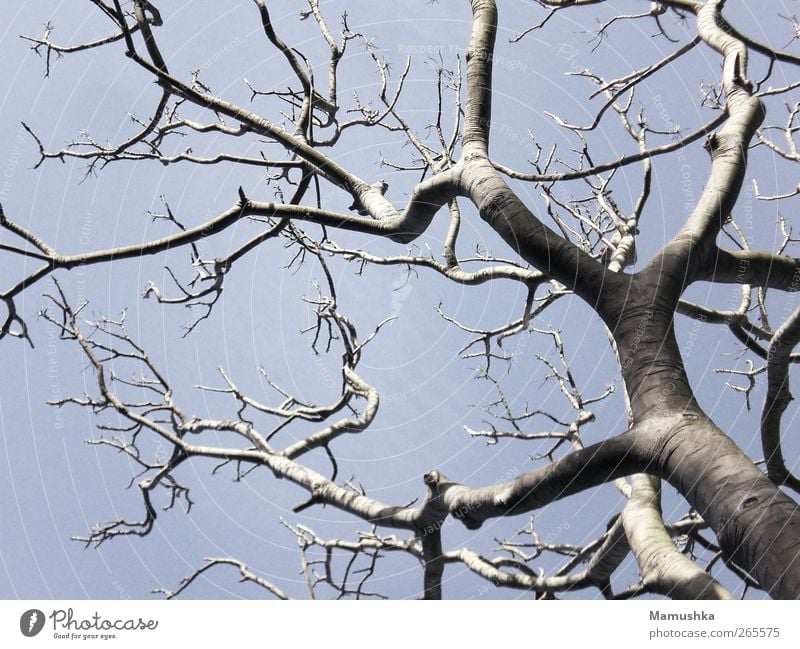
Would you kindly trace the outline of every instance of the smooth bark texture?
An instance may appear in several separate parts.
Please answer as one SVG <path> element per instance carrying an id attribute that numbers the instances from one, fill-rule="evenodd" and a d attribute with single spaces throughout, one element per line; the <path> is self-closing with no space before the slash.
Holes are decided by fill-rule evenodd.
<path id="1" fill-rule="evenodd" d="M 631 548 L 641 569 L 643 585 L 650 590 L 678 599 L 733 599 L 730 593 L 677 549 L 661 518 L 660 499 L 660 479 L 644 474 L 639 474 L 633 477 L 633 492 L 621 518 Z"/>
<path id="2" fill-rule="evenodd" d="M 139 484 L 147 514 L 142 522 L 119 521 L 95 531 L 88 541 L 99 543 L 119 534 L 148 534 L 157 515 L 148 494 L 186 460 L 196 457 L 265 468 L 307 492 L 309 499 L 294 510 L 327 503 L 377 527 L 412 532 L 410 541 L 367 534 L 354 543 L 322 541 L 306 529 L 293 529 L 303 549 L 337 547 L 357 554 L 389 550 L 409 553 L 423 564 L 423 598 L 440 599 L 445 564 L 458 562 L 494 584 L 546 594 L 594 586 L 611 597 L 610 578 L 630 551 L 637 558 L 644 590 L 680 598 L 731 598 L 731 593 L 679 550 L 660 512 L 660 480 L 671 483 L 716 535 L 722 553 L 774 598 L 800 598 L 800 508 L 778 485 L 798 486 L 781 453 L 780 418 L 790 399 L 788 375 L 791 350 L 800 339 L 798 314 L 774 334 L 748 321 L 750 286 L 791 291 L 800 290 L 800 261 L 782 253 L 722 250 L 716 241 L 735 208 L 747 170 L 749 146 L 765 117 L 765 107 L 748 75 L 748 51 L 766 49 L 738 33 L 721 16 L 725 0 L 667 0 L 646 4 L 655 19 L 671 9 L 696 15 L 695 39 L 657 65 L 613 83 L 593 78 L 610 99 L 591 127 L 569 127 L 576 132 L 594 129 L 605 111 L 618 113 L 640 152 L 613 162 L 556 172 L 518 173 L 491 159 L 493 63 L 499 20 L 496 0 L 471 0 L 472 22 L 466 61 L 464 107 L 457 93 L 454 134 L 448 144 L 438 121 L 441 154 L 421 143 L 387 94 L 387 66 L 367 47 L 381 75 L 383 108 L 342 126 L 323 144 L 314 131 L 337 122 L 336 71 L 350 32 L 337 45 L 314 0 L 310 10 L 331 50 L 328 94 L 316 90 L 303 57 L 277 34 L 264 1 L 255 2 L 266 40 L 281 53 L 301 88 L 290 94 L 296 111 L 293 131 L 176 76 L 168 68 L 153 30 L 162 20 L 148 2 L 134 2 L 133 24 L 117 2 L 103 10 L 121 32 L 103 42 L 125 41 L 128 58 L 152 74 L 163 91 L 154 119 L 121 147 L 48 153 L 38 141 L 42 158 L 124 159 L 130 148 L 155 136 L 157 145 L 176 125 L 157 126 L 171 97 L 234 121 L 209 125 L 181 122 L 181 127 L 239 137 L 252 134 L 290 152 L 289 162 L 263 160 L 263 166 L 302 175 L 288 204 L 253 201 L 241 191 L 234 205 L 207 222 L 146 243 L 66 256 L 0 212 L 0 225 L 29 247 L 0 246 L 2 251 L 41 261 L 39 269 L 0 295 L 9 312 L 0 334 L 28 335 L 13 302 L 18 294 L 55 270 L 156 254 L 208 238 L 250 216 L 270 220 L 269 229 L 210 269 L 197 258 L 213 288 L 172 300 L 184 303 L 222 290 L 223 276 L 237 259 L 273 237 L 284 236 L 322 266 L 329 294 L 316 298 L 317 335 L 326 328 L 342 346 L 342 398 L 330 408 L 308 406 L 289 396 L 280 407 L 267 407 L 243 395 L 225 374 L 228 393 L 241 404 L 239 421 L 190 418 L 172 400 L 173 390 L 123 329 L 115 338 L 135 350 L 128 354 L 159 378 L 149 387 L 163 402 L 146 411 L 118 395 L 106 369 L 109 350 L 83 331 L 79 316 L 60 291 L 50 298 L 60 314 L 45 316 L 82 349 L 95 372 L 100 396 L 63 400 L 99 411 L 109 409 L 172 446 L 173 456 Z M 341 314 L 327 260 L 334 255 L 366 263 L 431 269 L 465 286 L 501 279 L 522 282 L 529 291 L 522 318 L 503 329 L 477 333 L 489 367 L 491 342 L 530 328 L 539 285 L 553 289 L 541 308 L 570 291 L 585 302 L 607 328 L 618 359 L 630 413 L 630 429 L 584 448 L 579 429 L 594 419 L 569 370 L 548 365 L 577 416 L 556 438 L 573 450 L 543 466 L 497 484 L 469 487 L 432 469 L 423 480 L 429 491 L 419 507 L 385 504 L 336 481 L 338 469 L 330 446 L 343 434 L 365 432 L 378 414 L 379 392 L 356 371 L 362 348 L 352 323 Z M 685 368 L 673 320 L 680 311 L 711 322 L 729 322 L 745 337 L 770 338 L 767 399 L 762 420 L 762 437 L 769 477 L 701 410 Z M 591 548 L 572 552 L 573 563 L 549 578 L 534 574 L 513 544 L 504 546 L 513 558 L 488 559 L 466 548 L 445 552 L 442 527 L 450 515 L 475 530 L 490 518 L 517 516 L 614 480 L 628 499 L 627 506 Z M 648 149 L 644 117 L 637 130 L 619 96 L 700 43 L 721 58 L 724 107 L 721 116 L 675 143 Z M 592 186 L 597 203 L 616 226 L 613 242 L 596 222 L 587 227 L 607 245 L 603 255 L 573 241 L 567 228 L 546 226 L 503 176 L 540 183 L 549 207 L 559 200 L 545 183 L 584 177 L 644 160 L 644 189 L 631 214 L 622 214 L 603 187 Z M 711 163 L 701 196 L 688 215 L 672 204 L 663 218 L 682 221 L 678 233 L 635 273 L 625 272 L 635 258 L 639 219 L 651 188 L 653 156 L 684 147 L 719 125 L 705 140 Z M 402 208 L 395 207 L 385 182 L 370 183 L 350 171 L 325 149 L 350 125 L 385 126 L 392 118 L 390 132 L 402 132 L 424 161 L 424 172 Z M 424 233 L 446 205 L 450 222 L 442 263 L 421 253 L 379 257 L 366 251 L 341 248 L 328 237 L 337 228 L 411 244 Z M 464 270 L 455 248 L 461 222 L 460 201 L 466 201 L 522 261 L 489 259 L 492 264 L 475 271 Z M 741 308 L 723 314 L 681 300 L 686 289 L 696 281 L 748 286 Z M 353 411 L 280 450 L 271 439 L 292 421 L 321 422 L 346 408 Z M 352 200 L 351 215 L 313 206 L 307 191 L 325 181 Z M 263 434 L 241 415 L 247 406 L 284 420 L 272 434 Z M 516 426 L 532 413 L 514 417 L 504 395 L 501 400 L 516 431 L 469 432 L 496 441 L 500 436 L 534 439 Z M 335 468 L 330 478 L 299 463 L 310 452 L 325 452 Z M 194 440 L 208 430 L 230 436 L 244 446 L 209 446 Z M 555 11 L 596 4 L 602 0 L 541 0 Z M 303 222 L 327 227 L 320 242 L 296 231 L 293 224 Z M 256 580 L 241 562 L 219 559 L 216 563 L 238 566 L 244 579 Z M 350 405 L 358 399 L 366 403 L 359 414 Z M 774 59 L 795 63 L 790 56 L 774 52 Z M 165 161 L 156 145 L 147 155 Z M 243 164 L 258 164 L 258 158 L 238 159 Z M 551 332 L 563 359 L 563 343 Z M 146 291 L 167 302 L 153 286 Z M 578 207 L 572 215 L 586 224 Z M 620 479 L 634 475 L 632 487 Z M 168 419 L 150 416 L 166 410 Z"/>

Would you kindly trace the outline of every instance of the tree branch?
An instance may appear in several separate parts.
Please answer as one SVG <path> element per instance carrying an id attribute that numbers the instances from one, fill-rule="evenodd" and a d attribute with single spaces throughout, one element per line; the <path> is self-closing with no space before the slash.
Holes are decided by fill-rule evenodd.
<path id="1" fill-rule="evenodd" d="M 777 330 L 771 341 L 767 361 L 767 392 L 761 418 L 761 438 L 768 475 L 776 484 L 785 485 L 800 493 L 800 480 L 789 471 L 784 460 L 781 445 L 781 419 L 792 398 L 789 386 L 789 377 L 790 357 L 792 350 L 800 341 L 800 309 L 796 309 L 783 325 Z"/>
<path id="2" fill-rule="evenodd" d="M 644 467 L 644 461 L 637 453 L 636 430 L 632 429 L 625 433 L 569 454 L 542 468 L 525 473 L 510 481 L 486 487 L 472 488 L 452 482 L 439 473 L 444 502 L 451 515 L 460 520 L 469 529 L 477 529 L 489 518 L 515 515 L 533 510 L 566 497 L 639 471 Z"/>

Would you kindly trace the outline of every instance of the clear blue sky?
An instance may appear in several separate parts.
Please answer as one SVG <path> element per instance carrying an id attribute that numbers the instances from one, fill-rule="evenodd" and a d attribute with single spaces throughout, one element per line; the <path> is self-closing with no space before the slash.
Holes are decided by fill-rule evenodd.
<path id="1" fill-rule="evenodd" d="M 82 442 L 97 437 L 94 419 L 78 408 L 53 409 L 43 402 L 95 390 L 91 373 L 75 347 L 57 340 L 53 329 L 36 317 L 47 281 L 24 293 L 19 306 L 30 324 L 35 350 L 14 340 L 0 343 L 0 598 L 142 598 L 154 587 L 172 588 L 208 556 L 238 557 L 296 597 L 305 595 L 295 538 L 278 523 L 281 517 L 313 527 L 321 536 L 350 538 L 365 526 L 340 512 L 315 508 L 295 516 L 290 511 L 305 495 L 262 471 L 235 485 L 230 471 L 211 476 L 212 463 L 195 462 L 181 471 L 196 504 L 188 516 L 178 509 L 161 515 L 150 537 L 115 540 L 94 551 L 73 540 L 97 522 L 143 514 L 136 488 L 125 490 L 134 470 L 121 455 Z M 126 59 L 121 44 L 52 61 L 51 77 L 43 79 L 44 63 L 18 34 L 39 35 L 48 19 L 54 24 L 53 40 L 66 44 L 103 35 L 108 27 L 89 3 L 26 1 L 6 12 L 0 40 L 0 198 L 8 216 L 39 233 L 62 252 L 76 253 L 164 236 L 168 226 L 148 220 L 146 210 L 161 210 L 160 194 L 186 224 L 197 224 L 230 206 L 241 184 L 253 198 L 272 199 L 259 170 L 120 162 L 87 179 L 83 163 L 50 161 L 35 172 L 36 146 L 18 124 L 24 119 L 51 150 L 87 131 L 99 141 L 117 142 L 135 129 L 127 113 L 146 118 L 159 92 L 150 78 Z M 337 443 L 341 477 L 353 475 L 378 499 L 399 504 L 423 495 L 422 474 L 436 467 L 454 479 L 476 485 L 497 482 L 535 467 L 529 456 L 542 449 L 510 441 L 490 446 L 468 437 L 462 427 L 481 428 L 484 415 L 476 406 L 496 399 L 491 383 L 473 380 L 477 362 L 457 359 L 467 337 L 441 320 L 433 305 L 472 326 L 497 326 L 521 315 L 525 294 L 519 286 L 497 283 L 483 288 L 459 287 L 424 272 L 406 284 L 398 269 L 369 268 L 360 279 L 346 263 L 334 262 L 342 312 L 352 317 L 363 337 L 388 315 L 399 316 L 370 346 L 359 369 L 383 395 L 379 418 L 366 433 Z M 275 380 L 311 400 L 333 401 L 339 352 L 315 358 L 300 330 L 314 321 L 310 307 L 301 300 L 323 276 L 312 262 L 293 275 L 282 270 L 292 255 L 272 241 L 238 264 L 227 280 L 224 301 L 189 338 L 180 338 L 187 311 L 140 299 L 148 280 L 169 287 L 166 265 L 189 275 L 186 251 L 59 275 L 72 301 L 90 300 L 89 313 L 115 315 L 125 307 L 130 330 L 163 366 L 186 410 L 199 416 L 232 416 L 231 402 L 192 390 L 193 384 L 221 385 L 215 368 L 222 366 L 259 398 L 269 399 L 257 371 L 262 364 Z M 545 145 L 570 143 L 543 111 L 556 112 L 571 122 L 591 121 L 587 82 L 561 76 L 589 65 L 609 77 L 657 60 L 673 47 L 663 39 L 651 40 L 652 23 L 620 25 L 594 52 L 586 31 L 596 27 L 590 11 L 570 11 L 515 46 L 507 39 L 545 14 L 531 2 L 502 2 L 496 74 L 493 156 L 521 170 L 532 152 L 525 136 L 530 128 Z M 284 61 L 265 44 L 253 2 L 199 0 L 161 7 L 167 26 L 158 33 L 173 70 L 185 78 L 195 68 L 216 94 L 243 103 L 250 98 L 243 77 L 262 87 L 285 87 L 292 79 Z M 393 84 L 408 54 L 414 59 L 401 109 L 417 127 L 432 118 L 433 70 L 428 59 L 438 52 L 451 67 L 470 33 L 467 1 L 380 3 L 362 1 L 321 5 L 332 25 L 346 5 L 351 28 L 366 34 L 393 64 Z M 680 337 L 692 343 L 686 359 L 705 409 L 757 456 L 757 421 L 712 369 L 735 366 L 737 346 L 726 332 L 679 321 Z M 643 220 L 640 260 L 679 227 L 686 195 L 699 196 L 708 162 L 699 142 L 681 155 L 657 162 L 653 194 Z M 561 328 L 578 381 L 590 397 L 618 380 L 600 323 L 579 300 L 563 300 L 535 324 Z M 719 56 L 701 47 L 677 69 L 659 74 L 639 92 L 655 129 L 668 119 L 692 128 L 712 115 L 698 108 L 699 82 L 718 78 Z M 610 486 L 554 505 L 536 514 L 537 528 L 554 542 L 582 543 L 600 534 L 621 498 Z M 516 359 L 504 385 L 509 399 L 566 414 L 567 405 L 534 355 L 552 353 L 549 337 L 531 334 L 507 342 Z M 402 205 L 412 181 L 376 164 L 382 156 L 405 163 L 411 155 L 394 133 L 375 131 L 344 140 L 333 156 L 366 178 L 389 180 L 391 199 Z M 276 26 L 285 41 L 313 55 L 318 75 L 324 77 L 325 47 L 310 21 L 297 21 L 302 2 L 272 3 Z M 371 587 L 396 597 L 415 597 L 421 588 L 421 571 L 413 560 L 389 559 Z M 354 44 L 342 67 L 340 97 L 374 98 L 377 83 L 361 46 Z M 444 532 L 445 548 L 466 542 L 482 552 L 527 523 L 526 517 L 487 523 L 477 536 L 449 523 Z M 222 568 L 186 592 L 189 597 L 257 597 L 262 591 L 237 584 L 236 575 Z M 448 567 L 444 589 L 448 597 L 517 597 L 517 593 L 489 588 L 459 567 Z M 731 14 L 758 37 L 783 46 L 791 24 L 781 19 L 753 21 L 747 10 L 762 3 L 731 3 Z M 587 443 L 624 430 L 624 415 L 618 390 L 585 433 Z M 479 244 L 504 257 L 511 253 L 466 209 L 462 251 Z M 771 247 L 777 206 L 754 202 L 751 192 L 753 240 Z M 793 188 L 797 178 L 782 168 L 761 167 L 757 176 L 763 193 Z M 204 254 L 216 256 L 258 230 L 243 224 L 209 242 Z M 595 156 L 606 160 L 632 148 L 612 127 L 610 137 L 594 136 Z M 614 198 L 629 207 L 639 192 L 639 168 L 626 172 Z M 0 277 L 4 287 L 32 269 L 18 259 L 2 261 Z M 417 242 L 439 254 L 447 224 L 441 219 Z M 336 239 L 378 252 L 393 250 L 387 243 L 348 234 Z M 726 306 L 734 294 L 699 287 L 693 296 Z M 231 150 L 227 143 L 211 136 L 193 143 L 197 153 Z M 685 505 L 667 493 L 664 516 L 673 519 L 685 512 Z M 525 200 L 540 212 L 544 202 L 534 186 L 519 187 Z M 610 2 L 608 10 L 642 10 L 642 2 Z M 691 169 L 691 185 L 678 190 L 685 165 Z M 667 28 L 683 38 L 681 27 L 666 17 Z M 330 207 L 346 210 L 344 198 L 333 197 Z"/>

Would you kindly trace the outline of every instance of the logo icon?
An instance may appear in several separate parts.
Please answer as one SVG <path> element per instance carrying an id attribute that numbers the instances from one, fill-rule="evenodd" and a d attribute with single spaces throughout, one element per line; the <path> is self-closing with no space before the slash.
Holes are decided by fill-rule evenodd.
<path id="1" fill-rule="evenodd" d="M 33 637 L 40 633 L 44 626 L 45 622 L 45 615 L 41 610 L 35 609 L 31 609 L 24 612 L 20 618 L 20 630 L 23 635 L 27 637 Z"/>

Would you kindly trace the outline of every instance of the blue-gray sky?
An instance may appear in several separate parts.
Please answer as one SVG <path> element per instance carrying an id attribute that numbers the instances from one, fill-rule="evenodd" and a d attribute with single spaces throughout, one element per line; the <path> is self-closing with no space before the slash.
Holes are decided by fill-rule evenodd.
<path id="1" fill-rule="evenodd" d="M 76 346 L 57 341 L 54 329 L 35 317 L 49 284 L 46 280 L 22 295 L 19 305 L 30 326 L 35 350 L 15 340 L 2 341 L 0 392 L 0 598 L 140 598 L 159 587 L 172 588 L 208 556 L 236 556 L 295 596 L 304 596 L 295 538 L 278 523 L 281 517 L 310 526 L 324 536 L 351 537 L 366 526 L 337 511 L 315 508 L 295 516 L 290 511 L 305 495 L 262 471 L 235 485 L 230 471 L 211 476 L 212 463 L 195 462 L 181 470 L 196 503 L 188 517 L 179 509 L 163 514 L 149 538 L 116 539 L 95 551 L 69 539 L 99 522 L 143 513 L 135 487 L 126 491 L 133 469 L 121 455 L 82 442 L 97 437 L 94 419 L 78 408 L 52 409 L 43 402 L 97 389 Z M 50 78 L 43 78 L 44 62 L 18 34 L 39 35 L 49 19 L 55 42 L 72 43 L 107 34 L 107 25 L 89 3 L 28 1 L 6 10 L 0 45 L 0 198 L 8 216 L 39 233 L 61 251 L 75 253 L 166 235 L 167 225 L 149 221 L 146 210 L 161 210 L 161 194 L 185 223 L 197 224 L 230 206 L 241 184 L 253 198 L 272 199 L 259 170 L 120 162 L 87 179 L 83 163 L 50 161 L 36 171 L 36 145 L 18 122 L 30 124 L 49 150 L 59 148 L 85 130 L 100 142 L 117 142 L 136 129 L 126 114 L 147 117 L 159 93 L 151 78 L 125 58 L 123 44 L 53 60 Z M 387 315 L 399 316 L 368 348 L 359 370 L 383 395 L 379 418 L 364 435 L 343 439 L 336 447 L 343 475 L 353 475 L 378 499 L 399 504 L 423 495 L 422 474 L 436 466 L 454 479 L 476 485 L 501 481 L 536 466 L 528 457 L 542 449 L 509 441 L 490 446 L 468 437 L 462 427 L 480 428 L 484 415 L 477 406 L 496 399 L 492 383 L 473 380 L 478 361 L 461 361 L 457 354 L 468 338 L 436 315 L 434 304 L 466 324 L 494 327 L 522 315 L 523 287 L 495 282 L 485 287 L 460 287 L 425 272 L 406 281 L 397 269 L 368 268 L 362 277 L 338 260 L 333 263 L 341 307 L 365 336 Z M 189 272 L 186 251 L 59 274 L 68 296 L 76 303 L 88 298 L 90 314 L 116 315 L 126 307 L 129 328 L 165 370 L 186 410 L 200 416 L 231 416 L 230 401 L 191 390 L 195 384 L 222 385 L 215 369 L 222 365 L 241 386 L 268 400 L 257 370 L 262 365 L 276 381 L 311 400 L 332 401 L 337 393 L 338 351 L 316 358 L 301 330 L 313 322 L 311 308 L 301 300 L 323 276 L 311 261 L 294 274 L 282 269 L 292 255 L 273 240 L 235 266 L 215 313 L 188 338 L 180 338 L 187 310 L 140 299 L 148 280 L 168 288 L 167 263 L 185 278 Z M 594 12 L 565 10 L 546 28 L 513 45 L 507 39 L 545 15 L 533 2 L 503 2 L 496 60 L 492 155 L 507 165 L 523 170 L 532 154 L 528 130 L 544 145 L 574 146 L 545 110 L 572 122 L 589 122 L 599 103 L 588 103 L 589 82 L 562 75 L 589 66 L 609 78 L 658 59 L 675 47 L 663 39 L 652 39 L 652 22 L 617 25 L 603 43 L 590 42 Z M 194 68 L 215 93 L 240 103 L 250 99 L 244 78 L 263 88 L 282 88 L 292 81 L 284 60 L 265 43 L 253 2 L 200 0 L 161 7 L 167 23 L 158 33 L 172 70 L 186 78 Z M 418 128 L 433 117 L 434 76 L 431 58 L 440 55 L 451 68 L 466 46 L 470 26 L 468 2 L 358 2 L 321 3 L 332 25 L 346 6 L 351 28 L 371 37 L 382 54 L 393 61 L 392 84 L 410 54 L 413 67 L 399 108 Z M 712 368 L 742 365 L 729 333 L 680 320 L 678 326 L 701 403 L 754 457 L 758 455 L 757 420 Z M 683 153 L 656 162 L 654 190 L 643 219 L 639 259 L 643 259 L 680 226 L 685 202 L 700 195 L 709 163 L 699 141 Z M 700 83 L 718 79 L 720 58 L 704 46 L 641 86 L 639 96 L 655 129 L 673 123 L 693 128 L 714 115 L 699 107 Z M 580 301 L 567 299 L 546 312 L 536 324 L 561 328 L 577 380 L 590 397 L 618 380 L 600 322 Z M 601 533 L 621 498 L 610 486 L 566 500 L 536 514 L 537 529 L 555 542 L 583 543 Z M 507 342 L 514 361 L 503 386 L 512 402 L 566 414 L 567 405 L 534 356 L 553 352 L 550 338 L 532 333 Z M 405 163 L 411 154 L 396 134 L 377 130 L 342 139 L 333 156 L 365 178 L 390 181 L 390 198 L 402 205 L 413 180 L 376 163 L 383 157 Z M 282 38 L 311 55 L 323 78 L 326 49 L 311 21 L 298 21 L 301 2 L 276 2 L 271 10 Z M 340 97 L 374 99 L 377 79 L 361 46 L 354 43 L 342 65 Z M 421 585 L 421 569 L 410 559 L 388 560 L 372 586 L 395 597 L 416 597 Z M 790 21 L 752 16 L 761 3 L 732 3 L 730 15 L 757 37 L 780 47 L 792 37 Z M 756 201 L 748 183 L 742 198 L 744 226 L 755 243 L 773 247 L 778 206 Z M 465 542 L 483 551 L 528 522 L 524 517 L 487 523 L 477 537 L 450 523 L 443 534 L 446 548 Z M 251 597 L 263 594 L 222 569 L 187 591 L 189 597 Z M 449 597 L 515 597 L 520 595 L 487 587 L 460 567 L 448 567 L 444 588 Z M 796 186 L 796 171 L 774 166 L 756 152 L 747 183 L 755 176 L 766 195 Z M 589 443 L 625 429 L 620 391 L 598 410 L 598 421 L 585 431 Z M 502 257 L 511 253 L 467 208 L 461 251 L 479 244 Z M 596 161 L 633 150 L 610 118 L 610 128 L 592 139 Z M 214 238 L 202 252 L 214 257 L 259 230 L 243 224 Z M 640 170 L 632 168 L 617 187 L 614 199 L 628 208 L 639 193 Z M 441 218 L 417 243 L 439 253 L 447 225 Z M 1 264 L 0 278 L 5 286 L 33 268 L 14 258 Z M 387 243 L 348 233 L 336 239 L 380 253 L 394 249 Z M 696 288 L 693 297 L 725 306 L 735 293 Z M 530 207 L 542 212 L 543 201 L 536 187 L 521 185 L 519 191 Z M 228 144 L 212 136 L 192 143 L 197 153 L 215 152 Z M 599 13 L 641 11 L 642 2 L 614 2 Z M 674 519 L 687 507 L 667 493 L 665 516 Z M 668 15 L 665 27 L 682 39 L 687 32 Z M 790 16 L 795 2 L 774 2 L 775 10 Z M 345 201 L 331 194 L 331 208 L 346 209 Z M 763 60 L 755 60 L 756 77 L 767 69 Z M 256 152 L 259 142 L 235 145 Z M 798 446 L 790 443 L 787 457 L 796 458 Z M 786 115 L 776 112 L 771 123 L 782 123 Z"/>

